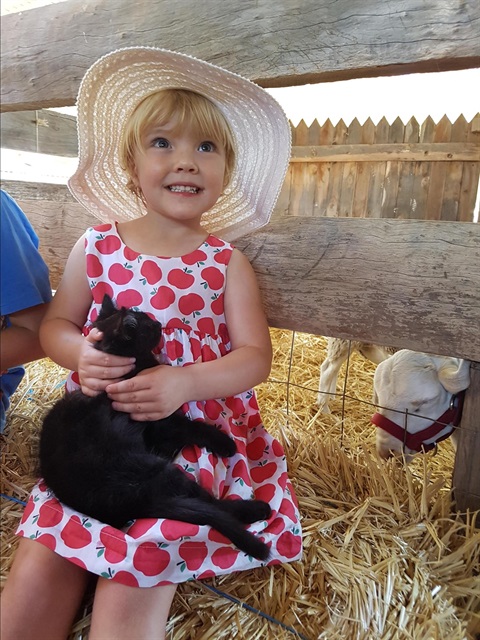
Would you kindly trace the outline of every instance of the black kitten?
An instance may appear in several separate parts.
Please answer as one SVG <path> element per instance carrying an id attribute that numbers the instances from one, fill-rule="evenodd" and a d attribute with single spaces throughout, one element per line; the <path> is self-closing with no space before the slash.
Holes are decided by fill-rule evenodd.
<path id="1" fill-rule="evenodd" d="M 207 524 L 219 531 L 248 555 L 265 561 L 269 555 L 268 546 L 244 528 L 243 524 L 269 518 L 271 511 L 268 503 L 257 500 L 217 500 L 171 462 L 184 445 L 204 447 L 218 456 L 231 457 L 236 453 L 236 445 L 232 439 L 214 426 L 201 421 L 192 421 L 178 411 L 165 419 L 148 422 L 136 422 L 126 413 L 114 411 L 106 392 L 90 398 L 77 391 L 67 395 L 55 404 L 44 420 L 40 438 L 40 474 L 59 500 L 82 513 L 118 528 L 124 526 L 129 520 L 141 518 L 167 518 L 201 525 Z M 161 325 L 144 313 L 124 308 L 117 310 L 109 296 L 105 295 L 100 313 L 94 325 L 103 333 L 103 339 L 94 345 L 102 351 L 117 355 L 137 357 L 135 369 L 126 377 L 132 377 L 143 369 L 159 365 L 151 351 L 160 341 Z"/>

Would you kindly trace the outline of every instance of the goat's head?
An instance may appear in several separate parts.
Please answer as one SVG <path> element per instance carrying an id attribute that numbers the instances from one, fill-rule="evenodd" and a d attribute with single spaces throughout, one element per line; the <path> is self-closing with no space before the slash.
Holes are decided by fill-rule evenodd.
<path id="1" fill-rule="evenodd" d="M 454 396 L 469 386 L 469 362 L 455 358 L 430 355 L 423 353 L 406 350 L 401 350 L 383 362 L 379 364 L 374 376 L 374 402 L 379 408 L 372 420 L 378 427 L 376 440 L 377 452 L 384 459 L 393 454 L 404 454 L 408 462 L 413 454 L 444 438 L 452 432 L 456 414 L 454 407 L 450 410 Z"/>

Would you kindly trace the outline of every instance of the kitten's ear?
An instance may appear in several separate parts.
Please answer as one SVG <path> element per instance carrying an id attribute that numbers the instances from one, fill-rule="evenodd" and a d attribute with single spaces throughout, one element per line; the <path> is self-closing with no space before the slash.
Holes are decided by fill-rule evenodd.
<path id="1" fill-rule="evenodd" d="M 102 303 L 101 309 L 99 314 L 99 318 L 106 318 L 112 315 L 117 310 L 111 298 L 108 294 L 105 294 Z"/>

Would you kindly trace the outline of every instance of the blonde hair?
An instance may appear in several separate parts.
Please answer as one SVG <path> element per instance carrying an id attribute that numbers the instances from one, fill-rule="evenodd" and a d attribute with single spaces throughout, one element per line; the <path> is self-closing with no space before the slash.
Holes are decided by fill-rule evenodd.
<path id="1" fill-rule="evenodd" d="M 143 99 L 137 106 L 127 121 L 120 145 L 119 155 L 122 168 L 129 174 L 129 180 L 127 186 L 134 194 L 141 197 L 133 180 L 135 173 L 135 153 L 142 148 L 142 139 L 145 131 L 152 125 L 161 126 L 173 120 L 176 122 L 175 131 L 184 126 L 193 126 L 207 139 L 212 139 L 223 146 L 226 160 L 224 186 L 229 183 L 233 171 L 235 160 L 235 152 L 233 135 L 224 116 L 216 105 L 207 98 L 193 91 L 181 89 L 165 89 L 156 92 Z"/>

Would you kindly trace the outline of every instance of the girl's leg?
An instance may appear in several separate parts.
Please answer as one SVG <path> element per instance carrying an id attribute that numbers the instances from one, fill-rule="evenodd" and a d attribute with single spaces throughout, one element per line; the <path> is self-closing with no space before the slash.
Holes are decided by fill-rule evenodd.
<path id="1" fill-rule="evenodd" d="M 65 640 L 69 633 L 74 619 L 81 603 L 89 575 L 86 571 L 50 550 L 42 544 L 26 538 L 21 538 L 9 575 L 1 596 L 1 640 Z"/>
<path id="2" fill-rule="evenodd" d="M 99 578 L 95 594 L 89 640 L 133 640 L 164 640 L 166 631 L 166 626 L 171 605 L 176 589 L 176 585 L 171 585 L 148 588 L 141 588 L 125 586 L 104 578 Z"/>

